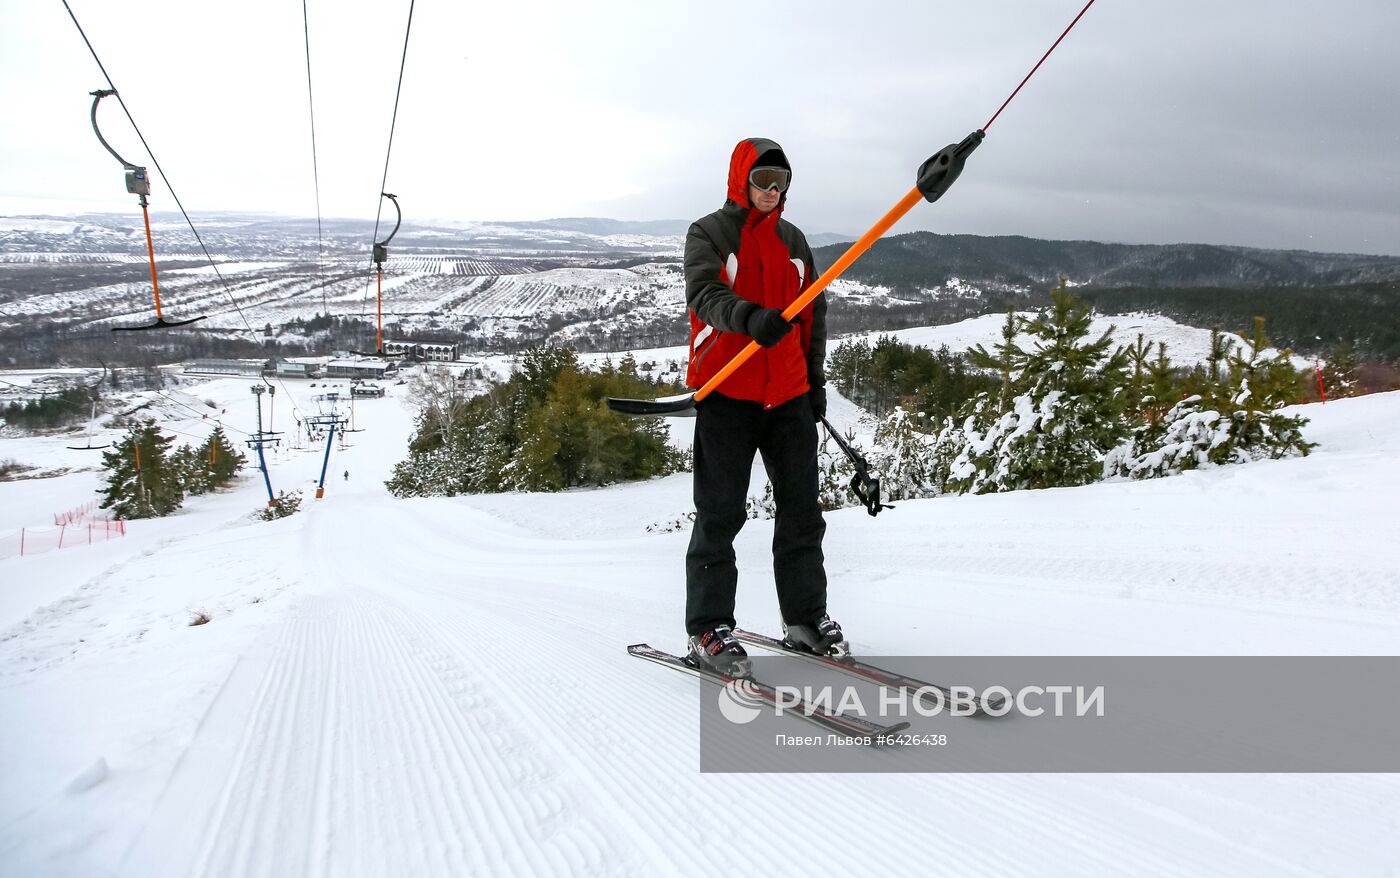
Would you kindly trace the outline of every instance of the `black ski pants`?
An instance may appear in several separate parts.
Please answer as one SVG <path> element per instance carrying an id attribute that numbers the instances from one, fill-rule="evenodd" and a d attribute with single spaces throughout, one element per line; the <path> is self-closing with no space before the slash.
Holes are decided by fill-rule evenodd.
<path id="1" fill-rule="evenodd" d="M 698 404 L 694 443 L 694 498 L 696 517 L 686 559 L 687 592 L 686 633 L 695 636 L 719 624 L 736 625 L 734 615 L 737 572 L 733 542 L 746 520 L 746 501 L 755 451 L 761 454 L 774 494 L 776 514 L 772 548 L 778 600 L 785 623 L 807 623 L 825 614 L 827 586 L 822 548 L 825 526 L 818 499 L 817 427 L 806 393 L 768 411 L 759 403 L 733 399 L 714 392 Z"/>

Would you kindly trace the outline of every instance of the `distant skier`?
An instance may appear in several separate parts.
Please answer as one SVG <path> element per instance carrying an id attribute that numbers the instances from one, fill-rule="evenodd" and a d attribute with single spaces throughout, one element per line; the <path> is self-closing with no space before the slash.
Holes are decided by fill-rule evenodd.
<path id="1" fill-rule="evenodd" d="M 684 253 L 684 271 L 691 329 L 687 385 L 699 389 L 753 340 L 764 347 L 698 404 L 693 447 L 695 523 L 686 558 L 688 660 L 729 673 L 747 673 L 747 653 L 733 634 L 737 572 L 733 542 L 746 519 L 745 504 L 755 452 L 761 454 L 775 497 L 774 572 L 786 639 L 798 648 L 820 653 L 845 652 L 845 639 L 839 625 L 826 614 L 827 585 L 822 548 L 825 525 L 819 504 L 816 423 L 825 412 L 826 295 L 820 295 L 790 323 L 781 314 L 817 278 L 813 257 L 803 232 L 781 217 L 791 177 L 790 163 L 779 145 L 771 140 L 751 137 L 736 144 L 730 162 L 725 206 L 690 225 Z"/>
<path id="2" fill-rule="evenodd" d="M 348 475 L 349 477 L 348 469 L 344 472 L 344 476 L 343 476 L 345 481 L 348 481 Z"/>

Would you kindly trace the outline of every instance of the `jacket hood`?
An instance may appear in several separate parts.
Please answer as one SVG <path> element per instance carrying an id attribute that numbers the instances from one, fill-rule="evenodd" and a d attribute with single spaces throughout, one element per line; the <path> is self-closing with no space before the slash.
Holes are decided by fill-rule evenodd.
<path id="1" fill-rule="evenodd" d="M 768 162 L 785 168 L 791 171 L 790 165 L 781 147 L 774 141 L 763 138 L 746 138 L 737 144 L 731 156 L 728 178 L 728 199 L 747 209 L 751 207 L 747 194 L 749 174 L 754 166 L 762 159 Z M 776 210 L 781 211 L 785 204 L 787 192 L 784 192 Z"/>

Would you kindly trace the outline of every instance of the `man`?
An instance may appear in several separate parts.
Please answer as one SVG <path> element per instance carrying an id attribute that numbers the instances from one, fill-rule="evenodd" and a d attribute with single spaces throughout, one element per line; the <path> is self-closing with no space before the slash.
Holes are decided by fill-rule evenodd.
<path id="1" fill-rule="evenodd" d="M 751 137 L 735 146 L 729 165 L 727 200 L 722 208 L 692 224 L 686 239 L 684 270 L 691 331 L 687 384 L 700 389 L 753 340 L 763 347 L 698 404 L 694 444 L 695 524 L 686 559 L 688 661 L 733 675 L 749 673 L 745 648 L 732 636 L 737 575 L 733 542 L 746 519 L 746 500 L 754 454 L 761 453 L 777 505 L 773 542 L 774 572 L 786 640 L 796 647 L 819 653 L 843 653 L 846 645 L 840 627 L 827 616 L 822 544 L 825 527 L 818 500 L 817 421 L 825 414 L 825 295 L 819 296 L 790 323 L 781 314 L 816 278 L 812 254 L 802 231 L 781 217 L 791 178 L 791 165 L 777 142 Z"/>

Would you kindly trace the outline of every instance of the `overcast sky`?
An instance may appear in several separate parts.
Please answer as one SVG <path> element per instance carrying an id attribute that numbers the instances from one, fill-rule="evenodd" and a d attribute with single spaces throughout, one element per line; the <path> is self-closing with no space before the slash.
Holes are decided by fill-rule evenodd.
<path id="1" fill-rule="evenodd" d="M 908 191 L 923 159 L 984 123 L 1082 7 L 1084 0 L 1006 0 L 1002 2 L 583 2 L 422 0 L 416 4 L 387 186 L 410 219 L 494 220 L 593 215 L 636 220 L 694 218 L 722 204 L 728 156 L 737 139 L 762 135 L 782 143 L 795 167 L 786 216 L 809 232 L 861 233 Z M 1390 0 L 1279 3 L 1275 0 L 1099 0 L 994 125 L 954 189 L 935 205 L 919 205 L 895 229 L 1144 243 L 1196 242 L 1400 255 L 1400 3 Z M 68 0 L 188 210 L 257 210 L 303 216 L 316 215 L 302 5 L 294 0 Z M 88 92 L 106 85 L 60 0 L 0 0 L 0 213 L 140 212 L 118 166 L 91 134 Z M 409 2 L 308 0 L 322 215 L 373 218 L 376 212 Z M 107 139 L 132 161 L 146 163 L 139 141 L 113 98 L 99 114 Z M 174 210 L 167 188 L 157 180 L 152 209 Z"/>

